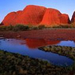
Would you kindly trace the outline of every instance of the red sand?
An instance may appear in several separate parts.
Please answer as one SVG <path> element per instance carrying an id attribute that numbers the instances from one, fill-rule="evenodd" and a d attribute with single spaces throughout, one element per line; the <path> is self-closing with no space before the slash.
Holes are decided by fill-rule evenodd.
<path id="1" fill-rule="evenodd" d="M 3 36 L 9 38 L 25 38 L 23 39 L 27 38 L 31 38 L 42 39 L 49 40 L 47 39 L 52 40 L 60 40 L 58 41 L 63 40 L 75 40 L 75 29 L 46 29 L 44 30 L 36 30 L 24 31 L 16 32 L 6 31 L 2 32 L 4 31 L 1 32 L 0 30 L 0 36 Z"/>

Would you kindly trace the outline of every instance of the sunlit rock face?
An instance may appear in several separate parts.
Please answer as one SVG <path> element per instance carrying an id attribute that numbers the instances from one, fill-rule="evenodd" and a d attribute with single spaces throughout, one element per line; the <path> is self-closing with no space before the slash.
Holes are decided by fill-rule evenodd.
<path id="1" fill-rule="evenodd" d="M 15 20 L 16 14 L 16 12 L 12 12 L 8 14 L 7 14 L 4 19 L 3 22 L 3 24 L 7 26 L 13 24 L 13 20 Z"/>
<path id="2" fill-rule="evenodd" d="M 66 25 L 70 24 L 70 19 L 68 15 L 66 14 L 62 14 L 61 17 L 61 24 L 63 25 L 67 24 Z"/>
<path id="3" fill-rule="evenodd" d="M 16 12 L 12 12 L 5 16 L 5 17 L 2 23 L 7 26 L 10 25 L 16 25 L 17 23 L 16 24 L 16 19 L 21 15 L 22 11 L 18 11 Z"/>
<path id="4" fill-rule="evenodd" d="M 61 41 L 53 41 L 42 39 L 26 39 L 26 43 L 29 48 L 37 48 L 49 45 L 54 45 L 59 43 Z"/>
<path id="5" fill-rule="evenodd" d="M 41 6 L 28 5 L 27 7 L 26 5 L 26 7 L 23 11 L 21 15 L 18 17 L 16 21 L 18 22 L 16 23 L 19 23 L 27 25 L 38 25 L 41 21 L 45 12 L 46 8 Z"/>
<path id="6" fill-rule="evenodd" d="M 72 16 L 71 23 L 74 24 L 75 24 L 75 10 Z"/>
<path id="7" fill-rule="evenodd" d="M 59 25 L 64 24 L 62 25 L 69 24 L 69 20 L 70 22 L 68 15 L 64 14 L 63 14 L 59 11 L 55 9 L 50 8 L 46 8 L 42 6 L 30 5 L 29 5 L 25 7 L 22 11 L 12 12 L 6 15 L 3 21 L 2 22 L 3 24 L 7 26 L 10 25 L 25 24 L 23 25 L 37 26 L 42 25 L 49 26 L 50 27 L 55 25 Z"/>
<path id="8" fill-rule="evenodd" d="M 53 26 L 61 25 L 68 24 L 69 24 L 69 20 L 70 22 L 69 17 L 69 16 L 65 14 L 59 13 L 61 12 L 55 9 L 49 8 L 48 8 L 45 13 L 43 18 L 40 24 L 43 25 L 50 26 L 48 27 Z"/>
<path id="9" fill-rule="evenodd" d="M 16 21 L 18 17 L 19 19 L 19 17 L 22 13 L 21 9 L 20 11 L 17 11 L 14 19 L 12 23 L 12 25 L 17 25 L 18 22 Z"/>
<path id="10" fill-rule="evenodd" d="M 25 7 L 23 11 L 13 12 L 9 13 L 4 19 L 3 21 L 4 25 L 10 25 L 10 24 L 14 25 L 18 24 L 31 25 L 38 25 L 41 21 L 45 12 L 46 8 L 41 6 L 39 6 L 29 5 Z"/>

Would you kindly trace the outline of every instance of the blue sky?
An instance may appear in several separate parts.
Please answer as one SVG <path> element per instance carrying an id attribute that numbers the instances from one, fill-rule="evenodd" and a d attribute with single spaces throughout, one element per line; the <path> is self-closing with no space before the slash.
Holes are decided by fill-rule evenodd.
<path id="1" fill-rule="evenodd" d="M 16 11 L 24 9 L 26 5 L 38 5 L 48 7 L 57 9 L 61 12 L 63 13 L 67 13 L 69 15 L 70 19 L 72 15 L 75 10 L 75 0 L 0 0 L 0 23 L 3 19 L 9 12 Z"/>

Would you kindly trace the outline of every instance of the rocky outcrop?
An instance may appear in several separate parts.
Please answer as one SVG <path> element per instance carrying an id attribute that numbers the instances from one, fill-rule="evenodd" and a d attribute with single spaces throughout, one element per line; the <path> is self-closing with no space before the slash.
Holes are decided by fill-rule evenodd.
<path id="1" fill-rule="evenodd" d="M 51 27 L 52 26 L 56 25 L 60 25 L 63 24 L 61 25 L 69 24 L 69 20 L 70 22 L 68 15 L 64 14 L 63 14 L 59 11 L 55 9 L 50 8 L 46 8 L 42 6 L 29 5 L 25 7 L 24 10 L 15 12 L 12 12 L 7 15 L 2 22 L 3 24 L 7 26 L 8 25 L 12 25 L 21 24 L 33 26 L 31 25 L 38 25 L 36 26 L 40 25 L 43 25 Z"/>
<path id="2" fill-rule="evenodd" d="M 8 14 L 4 19 L 2 23 L 7 26 L 10 25 L 12 25 L 14 20 L 15 20 L 16 14 L 16 12 L 12 12 Z"/>
<path id="3" fill-rule="evenodd" d="M 48 27 L 56 25 L 54 26 L 59 25 L 69 24 L 69 20 L 70 22 L 69 17 L 69 16 L 65 14 L 59 13 L 61 12 L 55 9 L 49 8 L 48 8 L 45 13 L 43 18 L 40 24 L 43 25 L 50 26 Z"/>
<path id="4" fill-rule="evenodd" d="M 72 16 L 71 23 L 74 24 L 75 24 L 75 10 Z"/>
<path id="5" fill-rule="evenodd" d="M 13 12 L 9 13 L 4 19 L 3 21 L 4 25 L 11 25 L 9 24 L 14 25 L 18 24 L 31 25 L 38 25 L 41 21 L 45 12 L 46 8 L 41 6 L 28 5 L 23 11 Z"/>
<path id="6" fill-rule="evenodd" d="M 46 8 L 41 6 L 28 5 L 23 11 L 21 15 L 16 19 L 16 23 L 28 25 L 38 25 L 41 21 L 45 12 Z"/>
<path id="7" fill-rule="evenodd" d="M 66 24 L 66 25 L 70 24 L 70 20 L 68 15 L 66 14 L 62 14 L 61 17 L 61 23 L 62 25 Z"/>

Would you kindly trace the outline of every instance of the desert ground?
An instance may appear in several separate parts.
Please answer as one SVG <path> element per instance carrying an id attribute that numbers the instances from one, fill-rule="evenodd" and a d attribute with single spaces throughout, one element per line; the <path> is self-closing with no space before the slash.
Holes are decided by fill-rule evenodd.
<path id="1" fill-rule="evenodd" d="M 36 30 L 22 31 L 16 31 L 18 32 L 10 31 L 0 31 L 0 37 L 13 38 L 25 38 L 23 39 L 27 38 L 31 38 L 42 39 L 57 40 L 61 41 L 64 40 L 73 40 L 74 42 L 75 38 L 75 29 L 71 28 L 73 29 L 69 28 L 61 28 L 63 29 L 59 28 L 61 29 L 57 28 L 54 28 L 50 29 L 52 28 L 48 29 Z"/>

